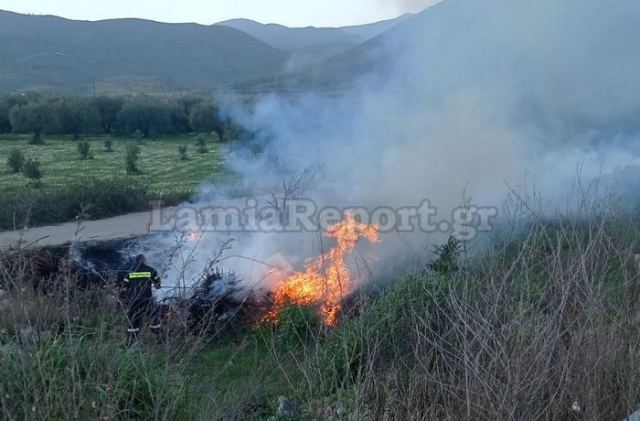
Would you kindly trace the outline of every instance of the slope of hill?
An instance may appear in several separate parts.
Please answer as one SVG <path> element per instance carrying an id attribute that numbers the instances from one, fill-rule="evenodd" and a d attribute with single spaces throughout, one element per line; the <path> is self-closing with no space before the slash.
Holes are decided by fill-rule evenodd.
<path id="1" fill-rule="evenodd" d="M 366 40 L 366 38 L 356 34 L 344 31 L 340 28 L 317 28 L 313 27 L 299 28 L 291 28 L 277 24 L 264 24 L 246 19 L 235 19 L 216 24 L 215 26 L 219 26 L 230 27 L 244 32 L 276 48 L 287 51 L 292 51 L 327 44 L 333 44 L 349 46 L 354 46 Z"/>
<path id="2" fill-rule="evenodd" d="M 215 24 L 217 26 L 231 27 L 244 32 L 276 48 L 290 53 L 286 71 L 295 71 L 323 60 L 327 58 L 344 52 L 366 41 L 366 39 L 354 33 L 346 32 L 339 28 L 317 28 L 313 27 L 301 28 L 291 28 L 276 24 L 262 24 L 248 19 L 236 19 Z"/>
<path id="3" fill-rule="evenodd" d="M 125 85 L 128 90 L 165 91 L 205 89 L 266 77 L 281 72 L 288 58 L 287 54 L 236 29 L 219 26 L 210 27 L 193 24 L 168 24 L 136 19 L 123 19 L 92 22 L 76 21 L 50 16 L 28 16 L 0 10 L 0 91 L 50 88 L 78 92 L 87 92 L 95 82 L 98 87 Z"/>
<path id="4" fill-rule="evenodd" d="M 407 14 L 394 19 L 363 25 L 334 28 L 320 28 L 314 27 L 292 28 L 276 24 L 264 24 L 246 19 L 237 19 L 221 22 L 215 25 L 231 27 L 242 31 L 274 47 L 291 53 L 287 68 L 288 71 L 295 71 L 317 63 L 330 57 L 339 55 L 354 48 L 363 43 L 387 31 L 410 18 L 413 15 Z"/>
<path id="5" fill-rule="evenodd" d="M 522 113 L 547 113 L 538 117 L 552 124 L 563 113 L 573 112 L 578 108 L 571 103 L 580 104 L 581 111 L 568 119 L 577 124 L 583 120 L 593 123 L 600 120 L 605 121 L 608 115 L 623 115 L 615 111 L 630 106 L 618 98 L 634 98 L 640 96 L 628 95 L 629 91 L 640 93 L 640 86 L 631 75 L 636 74 L 640 68 L 640 46 L 637 42 L 637 23 L 640 18 L 640 3 L 634 0 L 623 0 L 613 3 L 597 0 L 568 0 L 558 3 L 551 0 L 541 0 L 535 4 L 497 0 L 478 2 L 471 0 L 445 0 L 408 19 L 386 32 L 340 55 L 332 57 L 268 86 L 255 87 L 260 91 L 271 89 L 308 90 L 310 85 L 331 90 L 352 86 L 364 75 L 374 75 L 386 79 L 390 76 L 399 83 L 419 87 L 433 97 L 456 91 L 498 92 L 516 102 Z M 619 125 L 626 126 L 633 116 L 629 115 Z"/>
<path id="6" fill-rule="evenodd" d="M 346 32 L 355 35 L 367 40 L 374 38 L 415 16 L 409 13 L 396 18 L 364 25 L 350 26 L 339 28 Z"/>

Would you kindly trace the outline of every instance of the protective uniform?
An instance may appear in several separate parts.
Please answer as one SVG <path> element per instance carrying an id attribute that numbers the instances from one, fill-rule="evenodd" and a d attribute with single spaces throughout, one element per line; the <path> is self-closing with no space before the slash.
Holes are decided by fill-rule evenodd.
<path id="1" fill-rule="evenodd" d="M 150 322 L 150 329 L 159 337 L 162 328 L 161 317 L 158 307 L 153 298 L 152 287 L 161 288 L 161 283 L 160 278 L 156 270 L 145 264 L 143 257 L 139 256 L 131 271 L 127 273 L 123 280 L 123 299 L 127 308 L 128 326 L 128 336 L 129 342 L 135 341 L 137 337 L 143 322 L 147 318 Z"/>

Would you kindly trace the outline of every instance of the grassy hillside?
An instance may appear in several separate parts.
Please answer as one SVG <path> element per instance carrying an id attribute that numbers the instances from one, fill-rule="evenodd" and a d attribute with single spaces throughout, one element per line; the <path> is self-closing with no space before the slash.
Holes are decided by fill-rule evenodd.
<path id="1" fill-rule="evenodd" d="M 35 89 L 55 89 L 85 93 L 92 92 L 94 81 L 99 92 L 114 86 L 128 86 L 130 91 L 161 92 L 181 90 L 205 90 L 267 76 L 281 71 L 288 55 L 236 29 L 220 26 L 204 26 L 193 24 L 167 24 L 135 19 L 124 19 L 93 22 L 75 21 L 49 16 L 29 16 L 0 11 L 0 91 Z"/>

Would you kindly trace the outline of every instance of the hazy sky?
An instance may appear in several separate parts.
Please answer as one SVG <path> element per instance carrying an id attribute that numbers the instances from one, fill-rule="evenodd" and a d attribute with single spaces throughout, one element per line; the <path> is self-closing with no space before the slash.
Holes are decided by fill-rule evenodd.
<path id="1" fill-rule="evenodd" d="M 366 23 L 391 18 L 407 12 L 417 12 L 439 0 L 184 0 L 178 1 L 154 0 L 0 0 L 0 9 L 23 13 L 52 14 L 69 18 L 93 20 L 123 17 L 136 17 L 168 22 L 194 22 L 209 24 L 228 19 L 243 17 L 266 23 L 279 23 L 290 26 L 339 26 Z"/>

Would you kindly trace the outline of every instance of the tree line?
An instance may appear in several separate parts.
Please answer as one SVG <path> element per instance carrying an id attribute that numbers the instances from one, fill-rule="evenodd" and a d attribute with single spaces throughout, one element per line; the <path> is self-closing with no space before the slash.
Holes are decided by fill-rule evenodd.
<path id="1" fill-rule="evenodd" d="M 98 96 L 94 97 L 30 94 L 13 94 L 0 97 L 0 133 L 33 134 L 32 143 L 41 143 L 45 133 L 72 135 L 75 140 L 89 134 L 120 135 L 137 135 L 144 138 L 160 135 L 196 133 L 216 133 L 221 141 L 231 140 L 237 137 L 239 129 L 228 119 L 221 115 L 219 108 L 213 99 L 190 96 L 174 97 L 170 98 L 153 96 Z"/>

